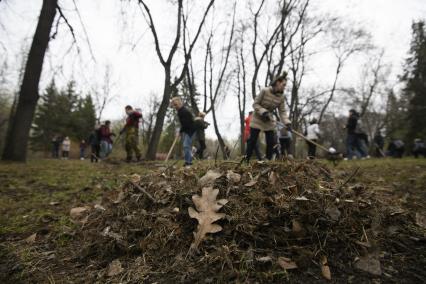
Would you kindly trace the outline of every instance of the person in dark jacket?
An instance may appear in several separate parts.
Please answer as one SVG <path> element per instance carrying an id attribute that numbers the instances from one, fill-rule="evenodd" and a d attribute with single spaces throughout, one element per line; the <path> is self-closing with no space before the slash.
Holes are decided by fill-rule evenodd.
<path id="1" fill-rule="evenodd" d="M 402 140 L 398 139 L 392 139 L 391 137 L 391 141 L 388 146 L 388 155 L 395 158 L 402 158 L 403 155 L 405 150 L 405 144 Z"/>
<path id="2" fill-rule="evenodd" d="M 360 141 L 360 137 L 358 132 L 357 131 L 358 122 L 359 118 L 359 114 L 353 109 L 349 110 L 349 115 L 347 123 L 345 127 L 347 131 L 347 157 L 349 160 L 355 157 L 359 157 L 358 158 L 362 157 L 367 156 L 367 155 L 362 147 Z"/>
<path id="3" fill-rule="evenodd" d="M 378 130 L 375 135 L 373 139 L 374 144 L 375 148 L 375 156 L 379 158 L 386 156 L 384 154 L 383 148 L 384 150 L 384 138 L 381 134 L 380 130 Z"/>
<path id="4" fill-rule="evenodd" d="M 245 124 L 244 132 L 243 141 L 246 145 L 246 147 L 247 147 L 250 135 L 250 124 L 253 117 L 253 111 L 250 111 L 248 115 L 244 120 Z M 257 160 L 260 161 L 262 160 L 262 155 L 259 148 L 259 142 L 257 141 L 254 147 L 254 150 Z"/>
<path id="5" fill-rule="evenodd" d="M 135 111 L 130 105 L 125 106 L 125 111 L 128 116 L 126 120 L 126 124 L 120 132 L 120 135 L 125 133 L 125 139 L 126 159 L 127 163 L 132 161 L 132 155 L 134 151 L 137 161 L 140 161 L 141 155 L 138 145 L 138 138 L 139 122 L 142 116 L 139 112 Z"/>
<path id="6" fill-rule="evenodd" d="M 417 158 L 420 156 L 426 157 L 426 148 L 425 143 L 420 139 L 418 138 L 414 140 L 414 146 L 412 152 L 415 158 Z"/>
<path id="7" fill-rule="evenodd" d="M 94 162 L 98 162 L 100 151 L 100 142 L 99 137 L 100 135 L 99 130 L 99 126 L 93 130 L 88 139 L 88 142 L 91 147 L 91 159 L 90 159 L 92 163 Z"/>
<path id="8" fill-rule="evenodd" d="M 59 151 L 61 143 L 62 143 L 61 138 L 57 135 L 55 135 L 52 139 L 52 158 L 59 158 Z"/>
<path id="9" fill-rule="evenodd" d="M 194 122 L 194 118 L 192 114 L 183 104 L 181 98 L 176 96 L 171 99 L 170 105 L 177 111 L 177 115 L 180 123 L 180 129 L 179 133 L 183 142 L 183 149 L 184 153 L 185 167 L 190 167 L 192 164 L 192 141 L 195 131 Z"/>
<path id="10" fill-rule="evenodd" d="M 200 112 L 194 121 L 194 125 L 196 133 L 196 138 L 199 145 L 198 146 L 195 154 L 197 158 L 201 160 L 202 159 L 204 158 L 204 150 L 206 149 L 205 130 L 209 125 L 209 123 L 204 120 L 206 114 L 204 112 Z"/>

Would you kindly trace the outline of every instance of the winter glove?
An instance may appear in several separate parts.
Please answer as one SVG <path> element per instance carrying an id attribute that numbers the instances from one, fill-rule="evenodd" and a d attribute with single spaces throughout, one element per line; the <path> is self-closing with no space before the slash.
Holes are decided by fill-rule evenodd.
<path id="1" fill-rule="evenodd" d="M 269 113 L 270 112 L 266 111 L 261 115 L 261 119 L 265 122 L 271 121 L 270 120 L 270 118 Z"/>
<path id="2" fill-rule="evenodd" d="M 286 127 L 287 131 L 291 132 L 292 130 L 291 124 L 287 124 Z"/>

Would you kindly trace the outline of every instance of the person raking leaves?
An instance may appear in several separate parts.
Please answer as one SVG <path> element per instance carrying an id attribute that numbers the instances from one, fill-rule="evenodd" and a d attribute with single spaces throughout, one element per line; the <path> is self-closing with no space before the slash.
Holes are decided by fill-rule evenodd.
<path id="1" fill-rule="evenodd" d="M 285 71 L 282 75 L 278 76 L 272 81 L 271 86 L 262 89 L 259 94 L 255 99 L 253 104 L 254 112 L 250 125 L 250 134 L 247 143 L 247 149 L 244 161 L 249 162 L 255 148 L 259 135 L 262 130 L 265 134 L 266 146 L 266 157 L 269 161 L 272 159 L 273 149 L 276 142 L 274 138 L 274 131 L 276 127 L 276 121 L 272 111 L 278 109 L 279 118 L 288 130 L 291 131 L 291 122 L 288 117 L 285 108 L 285 101 L 283 93 L 287 82 L 287 74 Z"/>
<path id="2" fill-rule="evenodd" d="M 127 154 L 126 159 L 127 163 L 132 161 L 132 155 L 134 151 L 136 158 L 139 162 L 141 158 L 141 154 L 138 145 L 138 137 L 139 121 L 142 117 L 141 113 L 136 111 L 129 105 L 125 106 L 125 111 L 128 116 L 126 120 L 126 124 L 120 132 L 120 135 L 125 134 L 125 149 Z"/>
<path id="3" fill-rule="evenodd" d="M 185 167 L 191 167 L 192 163 L 192 141 L 195 131 L 194 118 L 191 112 L 184 106 L 181 97 L 176 96 L 171 99 L 170 103 L 171 107 L 176 110 L 180 125 L 181 126 L 178 135 L 180 135 L 183 143 L 183 148 L 185 164 Z"/>

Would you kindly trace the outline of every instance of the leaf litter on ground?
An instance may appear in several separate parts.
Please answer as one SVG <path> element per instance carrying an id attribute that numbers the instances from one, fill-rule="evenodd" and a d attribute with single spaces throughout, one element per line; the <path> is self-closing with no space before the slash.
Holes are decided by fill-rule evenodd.
<path id="1" fill-rule="evenodd" d="M 71 219 L 84 219 L 69 236 L 70 240 L 65 247 L 58 248 L 57 257 L 50 262 L 61 261 L 79 269 L 71 269 L 74 277 L 90 282 L 103 282 L 107 276 L 110 281 L 121 281 L 125 271 L 126 282 L 198 282 L 208 279 L 214 282 L 278 282 L 287 281 L 315 283 L 322 278 L 330 280 L 333 270 L 333 280 L 339 282 L 355 277 L 362 282 L 369 277 L 401 276 L 400 272 L 393 273 L 391 268 L 405 249 L 405 259 L 415 261 L 408 257 L 416 252 L 425 255 L 425 251 L 408 251 L 413 239 L 424 241 L 423 215 L 418 215 L 411 219 L 409 215 L 394 214 L 396 206 L 377 197 L 366 188 L 354 190 L 347 186 L 341 187 L 342 181 L 337 178 L 322 164 L 310 161 L 286 161 L 278 163 L 257 163 L 251 166 L 237 166 L 230 164 L 223 164 L 215 168 L 204 165 L 193 167 L 190 171 L 173 168 L 143 175 L 132 175 L 122 188 L 117 188 L 115 195 L 108 193 L 98 204 L 82 206 L 74 210 Z M 399 226 L 395 231 L 407 234 L 389 237 L 387 232 L 391 226 Z M 417 271 L 405 277 L 419 278 L 424 271 Z M 382 255 L 367 258 L 378 250 Z M 387 267 L 387 274 L 380 272 Z M 283 269 L 289 273 L 282 274 Z"/>

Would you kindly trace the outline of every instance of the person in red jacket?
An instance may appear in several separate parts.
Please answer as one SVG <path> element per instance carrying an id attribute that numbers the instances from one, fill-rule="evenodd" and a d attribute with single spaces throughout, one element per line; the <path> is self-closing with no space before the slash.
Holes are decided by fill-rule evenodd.
<path id="1" fill-rule="evenodd" d="M 245 119 L 245 126 L 243 139 L 244 143 L 247 143 L 248 138 L 249 140 L 250 132 L 250 125 L 253 115 L 253 111 L 250 111 L 248 116 Z M 258 142 L 257 142 L 254 149 L 255 153 L 256 156 L 259 161 L 263 159 L 262 158 L 259 148 L 259 146 Z"/>
<path id="2" fill-rule="evenodd" d="M 127 162 L 131 162 L 132 158 L 132 152 L 134 152 L 136 157 L 137 161 L 140 161 L 141 155 L 138 145 L 138 137 L 139 121 L 142 117 L 141 113 L 135 111 L 129 104 L 125 108 L 126 113 L 128 116 L 126 120 L 126 124 L 120 132 L 120 134 L 126 133 L 125 141 L 125 147 L 127 156 L 126 159 Z"/>
<path id="3" fill-rule="evenodd" d="M 111 122 L 108 120 L 100 127 L 99 131 L 100 135 L 100 156 L 102 159 L 108 157 L 112 150 L 112 146 L 113 142 L 111 137 L 116 135 L 115 134 L 111 132 L 110 127 Z"/>

